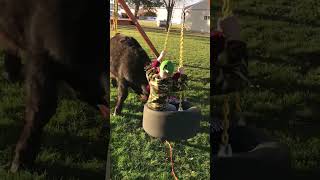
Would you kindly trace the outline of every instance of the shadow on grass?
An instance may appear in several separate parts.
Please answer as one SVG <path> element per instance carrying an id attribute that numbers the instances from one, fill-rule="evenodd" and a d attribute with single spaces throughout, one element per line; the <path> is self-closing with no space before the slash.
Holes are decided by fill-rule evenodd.
<path id="1" fill-rule="evenodd" d="M 36 172 L 41 173 L 46 172 L 47 176 L 46 175 L 46 179 L 54 180 L 59 179 L 74 179 L 85 180 L 92 179 L 103 180 L 105 177 L 105 172 L 103 171 L 96 171 L 82 168 L 78 167 L 72 167 L 57 163 L 50 164 L 50 165 L 42 163 L 39 163 L 36 168 Z"/>
<path id="2" fill-rule="evenodd" d="M 204 105 L 204 104 L 209 105 L 210 99 L 209 101 L 208 97 L 204 97 L 201 95 L 195 95 L 185 94 L 185 98 L 191 103 L 191 105 L 199 104 Z M 199 89 L 200 90 L 207 89 L 209 88 L 197 88 L 193 90 Z M 208 94 L 209 96 L 209 92 L 208 90 Z"/>
<path id="3" fill-rule="evenodd" d="M 187 68 L 192 68 L 201 70 L 205 70 L 209 71 L 211 69 L 209 67 L 205 67 L 190 65 L 183 65 Z"/>
<path id="4" fill-rule="evenodd" d="M 196 145 L 198 144 L 192 144 L 186 141 L 181 141 L 179 144 L 186 146 L 187 146 L 199 149 L 200 150 L 208 152 L 210 151 L 210 147 L 206 146 Z"/>
<path id="5" fill-rule="evenodd" d="M 210 77 L 198 77 L 196 78 L 192 77 L 187 78 L 190 80 L 188 81 L 199 82 L 200 82 L 205 85 L 205 84 L 209 84 L 210 82 Z"/>
<path id="6" fill-rule="evenodd" d="M 15 124 L 8 125 L 6 124 L 1 124 L 0 127 L 0 148 L 3 149 L 10 145 L 15 145 L 19 137 L 22 130 L 22 123 L 21 125 Z"/>
<path id="7" fill-rule="evenodd" d="M 291 24 L 307 26 L 315 28 L 319 28 L 320 27 L 320 23 L 311 20 L 305 19 L 304 21 L 288 17 L 282 16 L 278 16 L 269 14 L 265 14 L 260 12 L 255 11 L 251 11 L 245 10 L 236 9 L 234 10 L 235 14 L 238 14 L 242 16 L 250 16 L 265 19 L 263 20 L 277 21 L 281 21 L 286 22 Z"/>
<path id="8" fill-rule="evenodd" d="M 296 81 L 287 81 L 286 79 L 280 80 L 278 80 L 264 79 L 264 75 L 258 75 L 260 76 L 255 76 L 253 81 L 251 82 L 254 84 L 258 84 L 263 89 L 274 89 L 272 90 L 278 93 L 283 93 L 287 94 L 289 93 L 301 91 L 304 92 L 308 91 L 309 92 L 315 93 L 319 92 L 320 88 L 320 83 L 319 85 L 315 84 L 303 84 Z"/>
<path id="9" fill-rule="evenodd" d="M 301 170 L 295 169 L 294 168 L 293 173 L 292 175 L 294 179 L 320 179 L 320 169 L 318 168 L 319 169 L 309 170 Z"/>
<path id="10" fill-rule="evenodd" d="M 205 133 L 209 134 L 210 132 L 209 127 L 204 126 L 200 126 L 200 128 L 198 132 L 199 133 Z M 205 119 L 205 121 L 206 121 L 206 120 Z"/>
<path id="11" fill-rule="evenodd" d="M 315 51 L 313 52 L 307 52 L 291 53 L 287 53 L 291 51 L 288 50 L 284 50 L 284 52 L 278 54 L 285 55 L 288 57 L 286 59 L 274 57 L 266 58 L 268 57 L 263 57 L 259 55 L 255 54 L 250 55 L 250 59 L 254 59 L 261 62 L 270 63 L 276 65 L 286 65 L 295 66 L 300 68 L 300 73 L 304 75 L 309 71 L 314 69 L 320 66 L 320 61 L 319 63 L 320 56 L 320 52 Z M 254 48 L 250 50 L 250 51 L 255 52 Z"/>
<path id="12" fill-rule="evenodd" d="M 87 137 L 83 137 L 77 136 L 67 133 L 63 134 L 64 133 L 55 133 L 45 132 L 43 136 L 44 137 L 42 142 L 43 142 L 42 146 L 46 148 L 50 147 L 51 148 L 58 149 L 60 153 L 61 153 L 63 157 L 67 157 L 73 154 L 80 156 L 82 160 L 101 159 L 106 159 L 106 154 L 107 144 L 106 139 L 102 138 L 96 139 L 94 140 Z"/>
<path id="13" fill-rule="evenodd" d="M 42 149 L 54 149 L 60 153 L 62 159 L 59 160 L 63 161 L 73 156 L 74 158 L 81 157 L 81 161 L 88 161 L 96 159 L 101 159 L 105 161 L 107 157 L 107 144 L 105 139 L 101 138 L 97 140 L 93 140 L 86 137 L 82 137 L 69 134 L 58 133 L 44 132 L 42 143 Z M 62 164 L 52 163 L 51 162 L 38 164 L 38 162 L 36 166 L 37 171 L 42 171 L 41 174 L 45 171 L 48 175 L 49 179 L 59 179 L 62 177 L 69 179 L 72 177 L 78 179 L 104 179 L 104 170 L 100 172 L 86 169 L 82 168 L 68 167 Z M 1 144 L 0 148 L 3 149 L 13 146 L 12 153 L 13 153 L 14 148 L 23 127 L 13 124 L 11 125 L 0 125 L 0 140 Z M 8 157 L 2 160 L 8 162 L 1 162 L 1 165 L 8 164 L 12 157 Z"/>
<path id="14" fill-rule="evenodd" d="M 134 110 L 136 112 L 143 112 L 144 104 L 145 103 L 139 102 L 138 101 L 138 100 L 135 101 L 139 103 L 134 103 L 128 102 L 125 104 L 125 108 L 123 109 L 127 109 Z"/>
<path id="15" fill-rule="evenodd" d="M 313 52 L 309 52 L 291 53 L 285 52 L 279 54 L 286 54 L 288 59 L 277 58 L 271 57 L 273 58 L 267 58 L 256 55 L 253 55 L 252 58 L 258 61 L 270 63 L 276 65 L 284 65 L 282 66 L 288 65 L 292 66 L 292 65 L 297 67 L 297 72 L 301 73 L 301 75 L 305 75 L 309 72 L 319 67 L 320 67 L 320 62 L 318 61 L 320 58 L 320 53 L 315 51 Z M 253 84 L 258 84 L 267 89 L 274 89 L 280 93 L 286 93 L 296 91 L 307 91 L 317 93 L 320 89 L 320 84 L 306 84 L 298 83 L 297 81 L 293 81 L 289 82 L 285 79 L 281 80 L 269 79 L 265 79 L 265 76 L 270 74 L 260 74 L 255 76 L 253 80 Z"/>
<path id="16" fill-rule="evenodd" d="M 300 67 L 302 67 L 301 70 L 302 70 L 301 72 L 302 74 L 306 74 L 309 71 L 314 69 L 318 67 L 320 67 L 320 61 L 319 63 L 320 56 L 320 52 L 318 51 L 314 51 L 316 52 L 309 52 L 291 53 L 288 55 L 292 58 L 290 58 L 294 64 Z"/>
<path id="17" fill-rule="evenodd" d="M 210 91 L 210 87 L 196 86 L 189 86 L 188 89 L 198 92 L 207 92 L 208 95 Z M 190 96 L 186 94 L 186 95 L 188 98 L 189 100 L 189 97 L 196 97 L 195 99 L 196 101 L 194 102 L 199 102 L 199 98 L 202 99 L 203 99 L 202 94 L 200 97 L 200 93 L 198 96 Z"/>

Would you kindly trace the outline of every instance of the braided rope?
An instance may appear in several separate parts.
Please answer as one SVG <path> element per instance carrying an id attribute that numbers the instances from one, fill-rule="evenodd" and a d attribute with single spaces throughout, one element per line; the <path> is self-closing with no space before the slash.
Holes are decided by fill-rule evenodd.
<path id="1" fill-rule="evenodd" d="M 181 26 L 180 42 L 180 50 L 179 63 L 179 67 L 182 67 L 183 65 L 183 57 L 184 41 L 184 35 L 185 19 L 185 12 L 181 12 L 183 13 L 182 19 L 183 18 Z M 184 10 L 184 7 L 183 8 Z"/>
<path id="2" fill-rule="evenodd" d="M 184 41 L 184 35 L 185 19 L 185 13 L 184 8 L 185 8 L 183 5 L 182 17 L 182 19 L 183 17 L 181 26 L 180 41 L 180 46 L 179 63 L 179 67 L 183 67 L 183 62 L 184 64 L 183 57 Z M 181 91 L 180 94 L 179 99 L 180 101 L 179 105 L 179 109 L 178 109 L 179 111 L 183 110 L 182 105 L 182 101 L 183 93 L 185 92 Z"/>
<path id="3" fill-rule="evenodd" d="M 233 13 L 230 7 L 230 0 L 223 0 L 222 14 L 223 18 L 224 18 L 233 14 Z"/>
<path id="4" fill-rule="evenodd" d="M 115 34 L 119 33 L 118 32 L 118 0 L 114 0 L 114 13 L 113 26 Z"/>
<path id="5" fill-rule="evenodd" d="M 229 106 L 229 95 L 226 95 L 224 98 L 223 112 L 223 116 L 224 116 L 222 124 L 223 128 L 222 139 L 221 139 L 223 144 L 226 145 L 229 143 L 229 136 L 228 132 L 229 126 L 229 117 L 228 119 L 230 111 Z"/>
<path id="6" fill-rule="evenodd" d="M 165 143 L 168 144 L 170 152 L 170 156 L 171 166 L 171 173 L 175 180 L 178 180 L 177 176 L 175 175 L 174 168 L 173 153 L 172 152 L 173 150 L 171 145 L 166 139 Z"/>
<path id="7" fill-rule="evenodd" d="M 167 49 L 168 40 L 171 28 L 172 24 L 172 22 L 170 21 L 167 33 L 166 34 L 165 43 L 164 41 L 164 46 L 163 50 L 166 51 Z"/>
<path id="8" fill-rule="evenodd" d="M 236 105 L 236 111 L 240 113 L 242 111 L 241 108 L 240 97 L 240 93 L 238 92 L 236 92 L 236 96 L 235 99 L 236 97 L 236 102 L 235 107 Z"/>

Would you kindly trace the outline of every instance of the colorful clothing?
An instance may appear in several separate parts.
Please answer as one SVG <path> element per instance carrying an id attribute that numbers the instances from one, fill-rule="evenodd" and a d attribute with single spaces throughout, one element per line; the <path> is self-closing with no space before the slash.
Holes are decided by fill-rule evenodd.
<path id="1" fill-rule="evenodd" d="M 147 106 L 151 109 L 159 111 L 163 111 L 166 109 L 167 105 L 167 99 L 172 92 L 181 91 L 186 89 L 187 85 L 187 75 L 178 73 L 175 73 L 172 77 L 164 78 L 166 79 L 161 79 L 159 74 L 158 67 L 160 63 L 155 61 L 149 65 L 145 68 L 146 70 L 146 76 L 149 83 L 150 93 L 147 103 Z"/>
<path id="2" fill-rule="evenodd" d="M 212 87 L 214 94 L 225 94 L 236 91 L 239 91 L 245 88 L 250 82 L 248 78 L 248 71 L 247 52 L 246 43 L 238 40 L 226 40 L 225 36 L 220 32 L 214 32 L 211 34 L 212 52 L 211 50 L 213 64 L 211 72 L 212 81 Z"/>

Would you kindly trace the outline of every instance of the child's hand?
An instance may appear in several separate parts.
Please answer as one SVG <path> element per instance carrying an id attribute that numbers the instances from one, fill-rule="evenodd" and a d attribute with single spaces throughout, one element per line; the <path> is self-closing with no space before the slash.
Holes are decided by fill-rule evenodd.
<path id="1" fill-rule="evenodd" d="M 179 73 L 184 74 L 184 68 L 183 67 L 179 67 L 178 70 Z"/>
<path id="2" fill-rule="evenodd" d="M 158 58 L 157 59 L 159 62 L 163 59 L 166 54 L 166 51 L 164 49 L 160 54 Z"/>
<path id="3" fill-rule="evenodd" d="M 166 54 L 166 50 L 163 50 L 160 54 L 160 56 L 165 56 Z"/>

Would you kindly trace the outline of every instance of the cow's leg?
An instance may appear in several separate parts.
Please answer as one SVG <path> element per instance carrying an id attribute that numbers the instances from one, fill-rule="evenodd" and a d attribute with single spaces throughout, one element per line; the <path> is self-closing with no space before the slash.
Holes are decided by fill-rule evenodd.
<path id="1" fill-rule="evenodd" d="M 15 172 L 19 169 L 23 167 L 31 167 L 36 157 L 40 148 L 40 141 L 42 134 L 43 128 L 55 112 L 57 105 L 57 92 L 56 81 L 53 74 L 52 69 L 53 69 L 48 62 L 45 55 L 36 55 L 31 56 L 32 60 L 28 62 L 27 66 L 26 89 L 26 103 L 25 122 L 23 130 L 16 146 L 15 152 L 15 156 L 12 163 L 11 168 L 11 172 Z"/>
<path id="2" fill-rule="evenodd" d="M 128 95 L 128 84 L 126 80 L 124 79 L 118 79 L 118 92 L 117 101 L 114 113 L 114 115 L 117 115 L 121 114 L 123 104 Z"/>
<path id="3" fill-rule="evenodd" d="M 111 83 L 113 87 L 117 87 L 117 80 L 114 78 L 112 78 L 111 81 Z"/>
<path id="4" fill-rule="evenodd" d="M 128 83 L 128 86 L 132 88 L 135 93 L 139 96 L 140 101 L 144 102 L 145 103 L 147 101 L 148 97 L 148 93 L 147 89 L 145 85 L 138 86 L 134 83 Z"/>
<path id="5" fill-rule="evenodd" d="M 21 62 L 21 59 L 17 54 L 9 52 L 5 52 L 4 55 L 4 69 L 5 67 L 4 77 L 5 79 L 11 82 L 16 82 L 23 79 L 22 71 L 23 66 Z"/>

